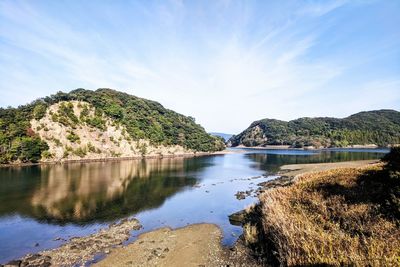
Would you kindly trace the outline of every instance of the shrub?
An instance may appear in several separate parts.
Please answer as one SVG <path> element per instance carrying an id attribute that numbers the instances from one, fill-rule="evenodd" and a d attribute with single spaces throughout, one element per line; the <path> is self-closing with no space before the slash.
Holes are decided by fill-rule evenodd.
<path id="1" fill-rule="evenodd" d="M 41 158 L 48 159 L 49 159 L 53 157 L 53 154 L 46 150 L 47 151 L 43 151 L 41 155 L 43 157 Z"/>
<path id="2" fill-rule="evenodd" d="M 115 152 L 116 151 L 112 151 L 110 152 L 112 157 L 117 157 L 121 156 L 121 153 Z"/>
<path id="3" fill-rule="evenodd" d="M 96 152 L 96 148 L 89 142 L 87 145 L 88 151 L 94 153 Z"/>
<path id="4" fill-rule="evenodd" d="M 73 108 L 73 104 L 70 102 L 63 102 L 61 103 L 60 103 L 58 111 L 58 122 L 66 126 L 70 126 L 74 128 L 75 128 L 78 123 L 79 125 L 79 120 L 75 114 Z"/>
<path id="5" fill-rule="evenodd" d="M 44 117 L 44 116 L 46 112 L 47 106 L 44 104 L 39 104 L 37 105 L 36 105 L 33 111 L 33 115 L 36 120 L 39 120 Z"/>
<path id="6" fill-rule="evenodd" d="M 56 145 L 57 146 L 61 146 L 62 144 L 60 140 L 56 138 L 52 137 L 51 141 L 53 141 Z"/>
<path id="7" fill-rule="evenodd" d="M 77 149 L 73 151 L 73 154 L 80 157 L 85 157 L 87 153 L 86 149 L 84 148 L 79 147 L 78 149 L 77 147 Z"/>
<path id="8" fill-rule="evenodd" d="M 48 149 L 48 148 L 47 144 L 43 141 L 39 140 L 41 139 L 37 137 L 21 137 L 14 139 L 11 145 L 11 151 L 15 158 L 24 162 L 35 162 L 40 161 L 42 152 Z"/>
<path id="9" fill-rule="evenodd" d="M 52 113 L 54 114 L 51 114 L 51 118 L 53 122 L 59 122 L 59 118 L 57 114 L 56 113 Z"/>
<path id="10" fill-rule="evenodd" d="M 81 109 L 80 118 L 83 122 L 85 119 L 85 118 L 89 116 L 89 110 L 87 105 L 84 105 L 82 111 Z"/>
<path id="11" fill-rule="evenodd" d="M 147 145 L 144 143 L 143 143 L 139 146 L 139 150 L 142 156 L 146 155 L 147 153 Z"/>
<path id="12" fill-rule="evenodd" d="M 72 131 L 70 131 L 67 135 L 66 137 L 69 141 L 73 143 L 79 141 L 80 139 L 78 135 L 77 135 Z"/>
<path id="13" fill-rule="evenodd" d="M 104 131 L 106 128 L 106 121 L 100 117 L 98 116 L 93 116 L 95 117 L 87 118 L 86 118 L 85 122 L 89 125 L 93 127 L 97 128 Z"/>

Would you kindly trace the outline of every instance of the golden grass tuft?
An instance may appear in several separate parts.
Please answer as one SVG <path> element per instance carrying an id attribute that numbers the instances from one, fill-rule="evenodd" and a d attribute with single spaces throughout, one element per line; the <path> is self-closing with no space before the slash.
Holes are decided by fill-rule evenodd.
<path id="1" fill-rule="evenodd" d="M 334 265 L 371 266 L 400 266 L 400 235 L 399 222 L 382 214 L 378 203 L 371 200 L 370 196 L 374 194 L 374 188 L 363 183 L 360 179 L 365 173 L 382 170 L 382 164 L 367 167 L 330 170 L 316 173 L 305 174 L 299 177 L 294 185 L 287 187 L 270 190 L 260 196 L 263 229 L 265 236 L 274 244 L 280 264 L 289 266 L 323 264 Z"/>

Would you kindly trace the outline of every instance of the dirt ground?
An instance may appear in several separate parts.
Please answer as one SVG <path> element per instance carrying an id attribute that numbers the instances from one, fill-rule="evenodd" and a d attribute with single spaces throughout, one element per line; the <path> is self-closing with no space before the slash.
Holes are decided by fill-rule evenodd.
<path id="1" fill-rule="evenodd" d="M 221 247 L 221 239 L 222 235 L 221 231 L 216 225 L 210 224 L 196 224 L 174 230 L 167 228 L 163 228 L 140 235 L 136 241 L 126 246 L 112 250 L 110 254 L 104 259 L 94 265 L 98 267 L 119 266 L 197 266 L 258 266 L 248 256 L 244 248 L 239 244 L 231 249 Z"/>

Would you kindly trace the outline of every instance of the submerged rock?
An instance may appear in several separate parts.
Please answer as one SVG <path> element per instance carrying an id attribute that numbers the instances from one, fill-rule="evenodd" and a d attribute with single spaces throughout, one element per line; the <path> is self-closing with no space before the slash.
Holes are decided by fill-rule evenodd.
<path id="1" fill-rule="evenodd" d="M 269 189 L 279 187 L 283 187 L 291 185 L 294 181 L 294 177 L 284 176 L 282 176 L 275 179 L 257 184 L 264 189 Z"/>
<path id="2" fill-rule="evenodd" d="M 251 190 L 243 191 L 238 191 L 235 195 L 238 200 L 242 200 L 249 196 L 251 196 L 251 194 L 254 190 L 252 188 Z"/>
<path id="3" fill-rule="evenodd" d="M 241 211 L 236 212 L 228 216 L 229 220 L 229 222 L 233 225 L 241 226 L 244 222 L 246 217 L 246 212 L 245 210 L 241 210 Z"/>

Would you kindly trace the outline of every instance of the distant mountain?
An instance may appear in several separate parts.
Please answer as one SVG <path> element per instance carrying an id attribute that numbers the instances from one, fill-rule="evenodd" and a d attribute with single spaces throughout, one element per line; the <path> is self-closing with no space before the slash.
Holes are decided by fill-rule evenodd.
<path id="1" fill-rule="evenodd" d="M 217 132 L 211 132 L 208 134 L 215 136 L 221 137 L 226 141 L 227 141 L 234 135 L 232 134 L 223 133 Z"/>
<path id="2" fill-rule="evenodd" d="M 344 147 L 354 145 L 363 145 L 374 144 L 380 146 L 387 146 L 393 144 L 400 144 L 400 112 L 393 110 L 378 110 L 372 111 L 360 112 L 342 119 L 326 117 L 309 118 L 307 117 L 289 121 L 284 121 L 272 119 L 264 119 L 253 122 L 249 127 L 239 134 L 231 137 L 228 142 L 228 145 L 235 146 L 241 145 L 246 146 L 287 145 L 298 148 L 305 147 Z"/>
<path id="3" fill-rule="evenodd" d="M 37 100 L 29 104 L 15 108 L 0 108 L 0 163 L 34 162 L 39 161 L 61 161 L 65 160 L 125 157 L 173 155 L 201 152 L 210 152 L 224 149 L 225 145 L 219 138 L 212 136 L 205 131 L 203 127 L 195 123 L 194 119 L 177 113 L 164 107 L 156 102 L 109 89 L 99 89 L 95 91 L 80 89 L 66 93 L 60 92 L 54 95 Z"/>

